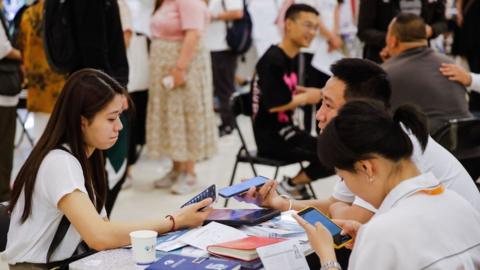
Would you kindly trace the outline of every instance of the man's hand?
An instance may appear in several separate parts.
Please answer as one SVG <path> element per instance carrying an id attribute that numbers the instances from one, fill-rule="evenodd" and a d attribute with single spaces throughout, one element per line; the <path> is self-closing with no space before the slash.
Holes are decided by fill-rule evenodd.
<path id="1" fill-rule="evenodd" d="M 391 53 L 390 55 L 389 51 L 387 47 L 385 47 L 381 50 L 380 55 L 380 57 L 384 62 L 390 58 L 391 58 Z"/>
<path id="2" fill-rule="evenodd" d="M 239 201 L 256 204 L 256 205 L 267 208 L 271 208 L 279 210 L 288 210 L 289 203 L 287 199 L 282 198 L 276 191 L 277 183 L 275 180 L 268 180 L 263 186 L 258 189 L 258 191 L 256 187 L 251 187 L 246 193 L 239 196 L 235 196 L 234 198 Z"/>
<path id="3" fill-rule="evenodd" d="M 328 40 L 328 51 L 329 53 L 336 50 L 341 48 L 343 46 L 343 42 L 341 38 L 337 35 L 336 34 L 332 34 L 332 35 Z"/>
<path id="4" fill-rule="evenodd" d="M 316 104 L 320 102 L 322 97 L 322 92 L 320 88 L 310 87 L 296 86 L 295 92 L 291 102 L 285 105 L 274 107 L 269 110 L 270 113 L 275 113 L 282 112 L 295 109 L 296 107 L 305 105 L 306 104 L 312 104 L 310 105 Z"/>
<path id="5" fill-rule="evenodd" d="M 442 74 L 442 75 L 446 76 L 449 80 L 459 82 L 463 85 L 467 87 L 471 85 L 472 81 L 472 78 L 469 72 L 468 72 L 459 66 L 455 64 L 449 64 L 443 63 L 439 69 Z"/>

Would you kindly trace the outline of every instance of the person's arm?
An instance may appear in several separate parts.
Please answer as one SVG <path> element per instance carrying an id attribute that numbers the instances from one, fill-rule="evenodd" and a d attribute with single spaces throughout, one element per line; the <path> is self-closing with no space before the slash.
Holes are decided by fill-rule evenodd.
<path id="1" fill-rule="evenodd" d="M 217 14 L 211 14 L 211 19 L 214 20 L 230 21 L 240 19 L 242 18 L 244 14 L 243 10 L 229 10 L 227 11 L 223 11 Z"/>
<path id="2" fill-rule="evenodd" d="M 322 36 L 324 36 L 327 41 L 329 45 L 329 47 L 328 51 L 330 52 L 339 48 L 343 45 L 343 42 L 341 38 L 334 31 L 330 31 L 326 26 L 323 21 L 321 17 L 319 17 L 319 31 Z"/>
<path id="3" fill-rule="evenodd" d="M 22 60 L 22 56 L 20 51 L 14 48 L 13 47 L 5 57 L 6 58 L 10 59 L 17 60 L 21 61 Z"/>
<path id="4" fill-rule="evenodd" d="M 163 233 L 170 231 L 173 226 L 173 222 L 168 218 L 159 218 L 144 222 L 130 223 L 124 222 L 108 221 L 108 219 L 103 219 L 97 212 L 88 195 L 83 192 L 76 190 L 62 197 L 58 203 L 59 210 L 62 211 L 81 236 L 88 246 L 96 250 L 102 250 L 121 247 L 130 244 L 130 240 L 129 233 L 136 230 L 152 230 Z M 211 199 L 206 199 L 199 203 L 191 205 L 181 209 L 180 211 L 172 215 L 175 221 L 175 230 L 184 228 L 200 226 L 211 211 L 211 208 L 204 211 L 197 211 L 202 207 L 207 206 L 211 203 Z"/>
<path id="5" fill-rule="evenodd" d="M 383 48 L 385 46 L 385 42 L 386 32 L 375 29 L 375 22 L 377 10 L 377 0 L 361 0 L 360 3 L 358 21 L 358 30 L 357 34 L 360 40 L 368 45 L 372 45 Z"/>
<path id="6" fill-rule="evenodd" d="M 191 61 L 194 56 L 198 43 L 200 39 L 200 35 L 199 31 L 195 30 L 186 30 L 179 56 L 174 67 L 172 68 L 171 75 L 174 77 L 175 85 L 183 85 L 185 82 L 185 73 Z"/>
<path id="7" fill-rule="evenodd" d="M 355 204 L 350 204 L 343 202 L 337 202 L 330 205 L 329 210 L 330 215 L 333 219 L 337 219 L 354 220 L 359 222 L 363 224 L 369 221 L 374 214 L 374 213 L 363 207 L 359 206 Z"/>
<path id="8" fill-rule="evenodd" d="M 295 109 L 296 108 L 303 105 L 308 104 L 312 105 L 317 104 L 321 101 L 322 95 L 321 89 L 313 87 L 309 87 L 297 86 L 296 89 L 297 94 L 295 94 L 290 102 L 284 105 L 279 106 L 271 108 L 269 112 L 273 113 L 278 112 L 282 112 Z"/>
<path id="9" fill-rule="evenodd" d="M 235 196 L 234 198 L 239 201 L 256 204 L 258 206 L 276 209 L 282 211 L 286 211 L 290 208 L 294 210 L 300 210 L 306 207 L 312 206 L 315 207 L 324 213 L 328 215 L 329 208 L 331 204 L 335 203 L 340 201 L 331 196 L 327 199 L 321 200 L 297 200 L 285 197 L 280 196 L 276 190 L 278 183 L 274 180 L 268 180 L 262 187 L 257 190 L 255 187 L 250 188 L 246 193 L 240 196 Z"/>
<path id="10" fill-rule="evenodd" d="M 470 73 L 458 65 L 454 64 L 442 63 L 440 68 L 440 72 L 451 81 L 455 81 L 460 83 L 466 87 L 470 87 L 474 91 L 480 92 L 480 84 L 479 80 L 480 74 Z"/>
<path id="11" fill-rule="evenodd" d="M 12 46 L 8 38 L 4 28 L 0 25 L 0 59 L 5 58 L 17 60 L 21 60 L 22 59 L 20 51 L 13 47 Z"/>

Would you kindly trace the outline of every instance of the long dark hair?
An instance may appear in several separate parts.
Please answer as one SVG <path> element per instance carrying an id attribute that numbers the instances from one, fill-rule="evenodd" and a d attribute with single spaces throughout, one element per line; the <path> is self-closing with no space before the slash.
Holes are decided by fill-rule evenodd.
<path id="1" fill-rule="evenodd" d="M 164 0 L 155 0 L 153 12 L 154 13 L 159 9 L 162 4 L 163 4 Z"/>
<path id="2" fill-rule="evenodd" d="M 349 101 L 340 109 L 338 115 L 328 124 L 319 137 L 318 142 L 318 155 L 320 160 L 325 166 L 355 172 L 354 164 L 359 161 L 371 158 L 376 154 L 393 161 L 397 161 L 408 158 L 412 155 L 413 147 L 411 140 L 401 127 L 401 123 L 416 136 L 422 148 L 425 149 L 428 139 L 428 132 L 426 126 L 426 117 L 414 107 L 410 105 L 404 105 L 400 107 L 394 112 L 393 116 L 386 110 L 384 105 L 378 101 L 367 99 Z"/>
<path id="3" fill-rule="evenodd" d="M 107 186 L 103 154 L 101 150 L 95 150 L 91 156 L 87 157 L 85 144 L 81 127 L 81 117 L 86 118 L 89 122 L 93 120 L 94 116 L 118 95 L 127 95 L 126 91 L 121 85 L 108 75 L 98 70 L 92 69 L 84 69 L 74 73 L 68 78 L 58 99 L 44 132 L 35 146 L 19 172 L 14 183 L 9 207 L 9 211 L 13 210 L 19 199 L 20 195 L 24 192 L 25 204 L 21 218 L 22 223 L 31 215 L 32 196 L 39 167 L 47 154 L 52 150 L 64 144 L 69 146 L 71 154 L 78 160 L 81 165 L 89 198 L 99 212 L 103 208 L 106 196 Z"/>

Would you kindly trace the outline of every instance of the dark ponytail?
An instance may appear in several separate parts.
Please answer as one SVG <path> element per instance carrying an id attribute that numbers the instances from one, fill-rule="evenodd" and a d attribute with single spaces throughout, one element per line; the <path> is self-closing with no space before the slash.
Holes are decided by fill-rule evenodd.
<path id="1" fill-rule="evenodd" d="M 411 140 L 401 127 L 401 122 L 415 134 L 423 147 L 425 147 L 428 136 L 427 130 L 422 116 L 414 107 L 408 106 L 403 106 L 396 111 L 394 117 L 385 109 L 384 104 L 374 100 L 358 99 L 346 103 L 340 110 L 338 114 L 327 126 L 322 132 L 318 140 L 318 153 L 320 161 L 327 167 L 351 171 L 354 172 L 354 164 L 358 161 L 369 159 L 375 156 L 376 154 L 393 161 L 409 158 L 413 152 L 413 146 Z"/>
<path id="2" fill-rule="evenodd" d="M 428 140 L 427 117 L 415 106 L 407 104 L 408 105 L 403 105 L 399 107 L 395 110 L 393 118 L 395 122 L 400 122 L 415 135 L 419 142 L 421 146 L 423 151 L 425 150 Z"/>

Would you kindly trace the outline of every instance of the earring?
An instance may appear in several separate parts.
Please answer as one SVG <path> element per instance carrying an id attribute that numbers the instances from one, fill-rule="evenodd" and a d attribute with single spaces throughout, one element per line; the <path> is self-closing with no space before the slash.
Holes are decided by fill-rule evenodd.
<path id="1" fill-rule="evenodd" d="M 371 175 L 370 177 L 369 175 L 368 180 L 370 184 L 373 183 L 374 179 Z"/>

